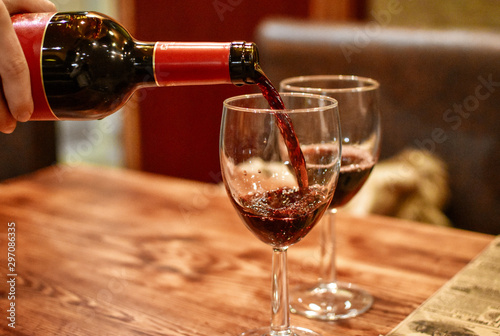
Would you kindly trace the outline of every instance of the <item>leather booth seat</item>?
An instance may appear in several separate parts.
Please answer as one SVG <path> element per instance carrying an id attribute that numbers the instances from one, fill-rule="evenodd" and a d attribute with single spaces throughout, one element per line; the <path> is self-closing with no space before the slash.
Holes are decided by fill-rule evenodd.
<path id="1" fill-rule="evenodd" d="M 365 24 L 335 24 L 283 19 L 269 19 L 258 27 L 256 41 L 259 47 L 263 69 L 274 83 L 291 76 L 322 74 L 335 74 L 356 75 L 375 78 L 381 83 L 380 97 L 383 137 L 380 159 L 391 157 L 407 148 L 419 148 L 427 150 L 441 158 L 447 164 L 450 180 L 451 199 L 445 212 L 455 227 L 500 235 L 500 33 L 483 31 L 439 30 L 421 30 L 385 27 L 375 21 Z"/>

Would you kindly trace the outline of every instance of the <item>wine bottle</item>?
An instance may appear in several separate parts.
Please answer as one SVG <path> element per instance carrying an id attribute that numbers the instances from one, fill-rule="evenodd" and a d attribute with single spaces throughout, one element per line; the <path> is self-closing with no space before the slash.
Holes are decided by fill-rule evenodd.
<path id="1" fill-rule="evenodd" d="M 123 106 L 136 90 L 143 87 L 154 87 L 180 85 L 215 84 L 232 83 L 236 85 L 254 84 L 257 77 L 258 61 L 258 52 L 255 44 L 243 42 L 219 43 L 145 42 L 135 40 L 124 27 L 108 16 L 94 12 L 66 12 L 64 13 L 37 13 L 19 14 L 12 17 L 13 24 L 22 46 L 30 69 L 32 92 L 35 108 L 31 120 L 85 120 L 100 119 L 116 111 Z"/>

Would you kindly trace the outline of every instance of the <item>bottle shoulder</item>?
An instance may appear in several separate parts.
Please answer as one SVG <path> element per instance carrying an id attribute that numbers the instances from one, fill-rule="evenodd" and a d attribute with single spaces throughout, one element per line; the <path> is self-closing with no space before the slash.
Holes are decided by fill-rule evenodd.
<path id="1" fill-rule="evenodd" d="M 129 32 L 120 24 L 113 19 L 103 14 L 92 12 L 62 12 L 54 14 L 46 28 L 54 33 L 50 34 L 46 34 L 46 39 L 49 38 L 57 39 L 63 37 L 80 40 L 95 41 L 106 39 L 115 44 L 119 42 L 124 43 L 132 43 L 133 39 Z"/>

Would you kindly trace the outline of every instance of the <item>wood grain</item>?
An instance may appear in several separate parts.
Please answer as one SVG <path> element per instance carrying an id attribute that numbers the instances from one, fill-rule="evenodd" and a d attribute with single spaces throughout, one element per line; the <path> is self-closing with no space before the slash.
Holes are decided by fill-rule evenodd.
<path id="1" fill-rule="evenodd" d="M 16 222 L 16 329 L 8 328 L 6 320 L 8 284 L 1 282 L 1 335 L 117 335 L 123 336 L 196 335 L 236 335 L 247 329 L 268 325 L 270 317 L 270 276 L 271 248 L 260 242 L 244 227 L 220 186 L 118 169 L 77 166 L 58 166 L 0 184 L 0 272 L 4 278 L 7 273 L 7 223 Z M 373 308 L 358 318 L 334 323 L 319 322 L 292 315 L 292 324 L 313 329 L 325 335 L 377 335 L 387 333 L 474 257 L 492 240 L 493 236 L 454 229 L 435 227 L 383 217 L 357 218 L 341 213 L 337 222 L 339 280 L 356 282 L 376 296 Z M 318 270 L 318 230 L 313 230 L 309 236 L 289 251 L 290 285 L 315 281 Z"/>

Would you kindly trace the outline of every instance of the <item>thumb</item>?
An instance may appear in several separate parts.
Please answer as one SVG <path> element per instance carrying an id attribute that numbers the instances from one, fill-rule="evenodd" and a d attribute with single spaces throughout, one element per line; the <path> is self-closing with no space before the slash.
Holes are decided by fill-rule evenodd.
<path id="1" fill-rule="evenodd" d="M 42 12 L 53 12 L 57 10 L 55 4 L 48 0 L 4 0 L 5 5 L 10 14 L 20 13 L 25 12 L 35 12 L 33 13 Z"/>

